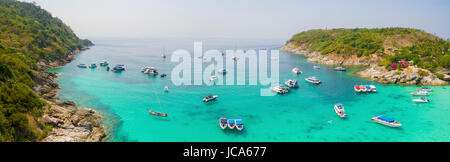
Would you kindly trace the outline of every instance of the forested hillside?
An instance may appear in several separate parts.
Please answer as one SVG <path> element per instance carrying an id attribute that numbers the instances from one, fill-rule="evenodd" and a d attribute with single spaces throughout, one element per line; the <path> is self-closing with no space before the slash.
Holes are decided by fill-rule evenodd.
<path id="1" fill-rule="evenodd" d="M 41 70 L 37 64 L 40 61 L 53 61 L 67 57 L 71 52 L 92 44 L 89 40 L 82 40 L 77 37 L 70 28 L 63 23 L 60 19 L 54 17 L 48 12 L 44 10 L 32 3 L 20 2 L 13 0 L 0 0 L 0 141 L 36 141 L 42 138 L 51 127 L 40 123 L 37 119 L 43 114 L 42 108 L 46 105 L 42 99 L 32 91 L 36 79 L 35 72 Z"/>

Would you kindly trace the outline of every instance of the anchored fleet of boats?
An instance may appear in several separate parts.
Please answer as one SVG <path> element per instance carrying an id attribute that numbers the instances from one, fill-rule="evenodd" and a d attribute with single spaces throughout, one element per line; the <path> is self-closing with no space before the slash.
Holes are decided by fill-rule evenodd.
<path id="1" fill-rule="evenodd" d="M 354 87 L 354 91 L 357 92 L 377 92 L 377 88 L 373 85 L 355 85 Z"/>

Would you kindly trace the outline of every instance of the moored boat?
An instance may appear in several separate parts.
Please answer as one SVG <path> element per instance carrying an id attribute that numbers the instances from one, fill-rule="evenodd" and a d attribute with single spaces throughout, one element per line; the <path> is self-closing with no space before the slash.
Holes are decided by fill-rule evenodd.
<path id="1" fill-rule="evenodd" d="M 114 67 L 113 67 L 111 71 L 116 72 L 124 71 L 125 69 L 123 64 L 119 64 L 117 65 Z"/>
<path id="2" fill-rule="evenodd" d="M 97 65 L 96 64 L 92 64 L 88 67 L 92 69 L 97 67 Z"/>
<path id="3" fill-rule="evenodd" d="M 204 97 L 202 101 L 205 102 L 209 102 L 215 100 L 217 100 L 215 99 L 219 96 L 217 95 L 209 95 L 205 97 Z"/>
<path id="4" fill-rule="evenodd" d="M 292 69 L 292 72 L 296 74 L 302 74 L 302 71 L 297 67 L 296 67 Z"/>
<path id="5" fill-rule="evenodd" d="M 357 92 L 361 92 L 361 88 L 357 85 L 354 86 L 354 91 Z"/>
<path id="6" fill-rule="evenodd" d="M 223 129 L 223 130 L 227 128 L 228 124 L 227 121 L 228 123 L 228 119 L 224 117 L 221 117 L 219 120 L 219 124 L 221 129 Z"/>
<path id="7" fill-rule="evenodd" d="M 346 116 L 344 108 L 342 104 L 341 103 L 337 103 L 336 105 L 335 103 L 334 109 L 337 115 L 341 118 L 345 118 Z"/>
<path id="8" fill-rule="evenodd" d="M 320 80 L 313 76 L 313 77 L 306 78 L 305 80 L 310 83 L 316 84 L 320 84 L 322 82 Z"/>
<path id="9" fill-rule="evenodd" d="M 85 64 L 80 64 L 78 65 L 77 66 L 77 67 L 82 68 L 87 68 L 87 65 Z"/>
<path id="10" fill-rule="evenodd" d="M 110 64 L 106 61 L 102 61 L 104 62 L 100 62 L 99 65 L 102 66 L 108 66 Z"/>
<path id="11" fill-rule="evenodd" d="M 227 124 L 228 128 L 233 129 L 235 128 L 235 120 L 233 119 L 228 119 L 228 120 Z"/>
<path id="12" fill-rule="evenodd" d="M 417 92 L 413 92 L 411 93 L 412 95 L 421 96 L 428 96 L 429 95 L 427 91 L 421 91 Z"/>
<path id="13" fill-rule="evenodd" d="M 391 118 L 380 115 L 377 116 L 376 116 L 372 118 L 371 119 L 371 120 L 383 125 L 385 125 L 391 127 L 399 127 L 403 125 Z"/>
<path id="14" fill-rule="evenodd" d="M 221 74 L 226 74 L 227 73 L 226 69 L 225 69 L 222 68 L 218 70 L 218 73 Z"/>
<path id="15" fill-rule="evenodd" d="M 168 115 L 164 113 L 153 111 L 147 109 L 148 112 L 153 115 L 165 117 L 168 117 Z"/>
<path id="16" fill-rule="evenodd" d="M 289 80 L 285 82 L 285 85 L 291 88 L 298 88 L 298 82 L 295 80 Z"/>
<path id="17" fill-rule="evenodd" d="M 366 86 L 362 85 L 359 85 L 359 86 L 361 90 L 361 92 L 367 92 L 367 90 Z"/>
<path id="18" fill-rule="evenodd" d="M 169 90 L 168 86 L 165 86 L 164 88 L 165 92 L 169 92 Z"/>
<path id="19" fill-rule="evenodd" d="M 343 66 L 339 66 L 334 69 L 337 71 L 346 71 L 346 68 L 342 67 Z"/>
<path id="20" fill-rule="evenodd" d="M 243 124 L 242 119 L 235 119 L 236 128 L 237 130 L 242 131 L 244 129 L 244 125 Z"/>
<path id="21" fill-rule="evenodd" d="M 273 91 L 279 94 L 284 94 L 289 92 L 290 91 L 289 88 L 285 88 L 280 86 L 273 86 L 275 87 L 271 87 L 272 91 Z"/>
<path id="22" fill-rule="evenodd" d="M 216 81 L 217 80 L 217 76 L 211 76 L 210 79 L 210 81 Z"/>
<path id="23" fill-rule="evenodd" d="M 373 85 L 369 85 L 371 92 L 377 92 L 377 88 Z"/>
<path id="24" fill-rule="evenodd" d="M 318 65 L 314 65 L 313 68 L 316 69 L 320 69 L 320 66 Z"/>
<path id="25" fill-rule="evenodd" d="M 426 91 L 432 91 L 432 88 L 430 87 L 419 87 L 421 88 L 417 88 L 417 90 Z"/>
<path id="26" fill-rule="evenodd" d="M 427 99 L 428 98 L 423 97 L 420 98 L 411 100 L 414 102 L 425 103 L 431 102 Z"/>

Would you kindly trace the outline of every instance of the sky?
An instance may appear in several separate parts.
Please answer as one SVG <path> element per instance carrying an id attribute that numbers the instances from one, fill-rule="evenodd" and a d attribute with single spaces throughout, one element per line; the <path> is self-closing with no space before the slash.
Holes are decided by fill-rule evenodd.
<path id="1" fill-rule="evenodd" d="M 349 28 L 400 27 L 416 28 L 421 29 L 445 39 L 450 38 L 450 1 L 446 0 L 319 0 L 304 1 L 300 0 L 22 0 L 30 2 L 35 2 L 44 9 L 48 10 L 52 15 L 61 19 L 74 30 L 77 35 L 82 38 L 179 38 L 251 38 L 287 40 L 294 34 L 311 29 Z"/>

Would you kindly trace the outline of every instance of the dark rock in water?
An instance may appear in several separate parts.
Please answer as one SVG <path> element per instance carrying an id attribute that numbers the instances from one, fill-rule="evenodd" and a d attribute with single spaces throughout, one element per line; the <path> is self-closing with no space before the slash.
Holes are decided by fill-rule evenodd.
<path id="1" fill-rule="evenodd" d="M 159 76 L 164 77 L 168 76 L 166 75 L 168 74 L 162 74 Z"/>
<path id="2" fill-rule="evenodd" d="M 65 101 L 63 102 L 57 103 L 58 106 L 64 106 L 68 107 L 69 106 L 76 106 L 76 103 L 72 101 Z"/>

